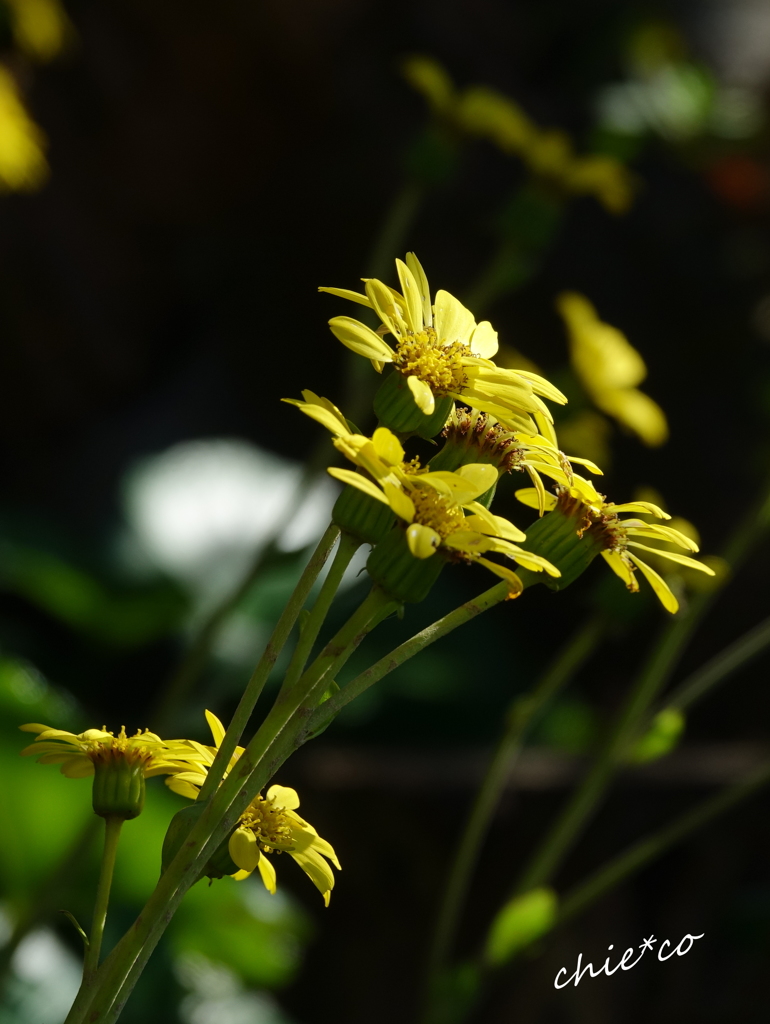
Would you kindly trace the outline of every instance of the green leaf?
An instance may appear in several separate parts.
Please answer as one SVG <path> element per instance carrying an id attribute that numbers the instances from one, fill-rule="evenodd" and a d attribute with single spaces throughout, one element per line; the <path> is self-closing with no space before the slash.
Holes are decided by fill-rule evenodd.
<path id="1" fill-rule="evenodd" d="M 555 923 L 558 905 L 556 893 L 552 889 L 543 887 L 516 897 L 503 906 L 492 923 L 488 934 L 484 957 L 493 966 L 500 966 L 509 960 L 516 954 L 550 931 Z"/>

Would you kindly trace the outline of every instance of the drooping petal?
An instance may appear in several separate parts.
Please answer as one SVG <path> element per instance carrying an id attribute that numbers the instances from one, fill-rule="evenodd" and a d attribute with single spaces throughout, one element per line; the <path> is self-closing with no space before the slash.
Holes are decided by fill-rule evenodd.
<path id="1" fill-rule="evenodd" d="M 714 571 L 708 566 L 703 563 L 684 555 L 662 549 L 650 547 L 650 546 L 629 540 L 627 542 L 628 546 L 638 548 L 667 559 L 681 565 L 704 572 L 709 575 L 715 575 Z"/>
<path id="2" fill-rule="evenodd" d="M 272 894 L 276 894 L 277 885 L 276 874 L 274 866 L 264 853 L 261 853 L 257 864 L 263 883 L 268 892 Z"/>
<path id="3" fill-rule="evenodd" d="M 630 552 L 628 552 L 628 556 L 642 572 L 652 587 L 665 609 L 673 614 L 677 612 L 679 608 L 679 603 L 667 584 L 659 574 L 639 558 Z"/>
<path id="4" fill-rule="evenodd" d="M 255 835 L 250 829 L 241 826 L 236 829 L 231 836 L 228 843 L 228 850 L 233 861 L 240 869 L 251 872 L 256 868 L 260 857 L 260 852 Z"/>
<path id="5" fill-rule="evenodd" d="M 431 528 L 418 523 L 411 523 L 406 532 L 406 539 L 411 554 L 416 558 L 423 560 L 434 555 L 441 542 L 441 536 Z"/>
<path id="6" fill-rule="evenodd" d="M 415 375 L 411 375 L 406 378 L 408 387 L 420 411 L 427 415 L 432 415 L 435 410 L 435 398 L 428 384 Z"/>
<path id="7" fill-rule="evenodd" d="M 389 483 L 383 484 L 386 500 L 392 509 L 399 517 L 407 522 L 411 523 L 414 519 L 416 512 L 414 504 L 411 499 L 401 488 Z"/>
<path id="8" fill-rule="evenodd" d="M 530 488 L 522 488 L 515 491 L 515 496 L 522 504 L 536 509 L 540 509 L 540 497 L 535 487 Z M 544 506 L 547 511 L 551 511 L 557 505 L 557 499 L 555 495 L 548 493 L 545 496 Z"/>
<path id="9" fill-rule="evenodd" d="M 515 572 L 490 560 L 483 558 L 478 558 L 479 563 L 483 565 L 489 570 L 507 582 L 509 586 L 509 597 L 514 598 L 518 596 L 522 593 L 524 588 L 521 580 Z"/>

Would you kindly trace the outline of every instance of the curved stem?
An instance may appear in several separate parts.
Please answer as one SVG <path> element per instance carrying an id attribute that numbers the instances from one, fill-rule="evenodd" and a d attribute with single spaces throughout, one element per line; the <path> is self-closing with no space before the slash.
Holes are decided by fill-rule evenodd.
<path id="1" fill-rule="evenodd" d="M 83 982 L 88 985 L 98 967 L 117 850 L 120 834 L 124 819 L 119 817 L 111 816 L 105 818 L 105 830 L 104 845 L 92 924 L 84 959 Z"/>
<path id="2" fill-rule="evenodd" d="M 595 649 L 604 631 L 604 618 L 592 616 L 580 627 L 542 676 L 530 695 L 511 702 L 506 715 L 506 727 L 499 741 L 473 805 L 449 872 L 448 879 L 434 932 L 428 963 L 427 998 L 429 1001 L 452 945 L 473 872 L 497 806 L 528 732 L 542 714 L 549 703 L 565 685 Z"/>
<path id="3" fill-rule="evenodd" d="M 220 781 L 241 737 L 264 686 L 309 594 L 312 587 L 328 557 L 340 531 L 334 524 L 330 524 L 313 553 L 266 646 L 241 698 L 209 772 L 199 794 L 198 800 L 206 800 Z"/>

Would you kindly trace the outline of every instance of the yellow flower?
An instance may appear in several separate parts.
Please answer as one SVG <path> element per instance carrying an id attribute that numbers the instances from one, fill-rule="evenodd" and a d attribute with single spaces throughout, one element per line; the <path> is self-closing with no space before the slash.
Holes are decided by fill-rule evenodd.
<path id="1" fill-rule="evenodd" d="M 659 446 L 667 440 L 668 430 L 665 414 L 651 398 L 635 387 L 647 377 L 647 370 L 643 359 L 619 330 L 600 320 L 593 305 L 583 296 L 577 293 L 564 293 L 557 299 L 557 306 L 568 328 L 570 345 L 570 357 L 573 368 L 595 405 L 633 432 L 648 446 Z"/>
<path id="2" fill-rule="evenodd" d="M 276 892 L 276 870 L 266 854 L 289 853 L 320 891 L 328 907 L 334 877 L 328 861 L 340 870 L 340 865 L 332 846 L 319 836 L 313 827 L 295 812 L 300 802 L 295 789 L 273 784 L 264 796 L 258 795 L 241 815 L 228 843 L 230 857 L 239 870 L 231 876 L 240 881 L 258 869 L 265 887 L 272 893 Z M 222 723 L 211 711 L 205 711 L 214 741 L 213 748 L 189 740 L 194 759 L 187 769 L 166 780 L 166 784 L 174 791 L 195 800 L 226 732 Z M 244 748 L 238 746 L 231 758 L 228 770 L 223 773 L 224 778 L 242 755 Z"/>
<path id="3" fill-rule="evenodd" d="M 434 114 L 451 127 L 468 135 L 488 139 L 504 153 L 521 159 L 535 175 L 566 193 L 592 195 L 612 214 L 624 214 L 633 202 L 635 187 L 633 177 L 625 165 L 607 154 L 575 155 L 570 137 L 560 129 L 542 129 L 510 98 L 489 87 L 476 85 L 458 92 L 446 70 L 433 58 L 415 54 L 404 61 L 403 74 L 409 84 L 426 99 Z"/>
<path id="4" fill-rule="evenodd" d="M 44 154 L 46 140 L 41 130 L 30 118 L 20 99 L 12 76 L 0 66 L 0 191 L 33 191 L 42 186 L 48 176 L 49 170 Z"/>
<path id="5" fill-rule="evenodd" d="M 435 399 L 449 396 L 535 432 L 536 428 L 530 414 L 539 412 L 551 420 L 551 415 L 540 395 L 562 404 L 566 401 L 563 395 L 545 379 L 533 373 L 501 369 L 491 360 L 498 348 L 497 334 L 487 320 L 477 324 L 471 312 L 447 291 L 438 291 L 433 305 L 425 272 L 413 253 L 408 253 L 405 262 L 395 260 L 402 292 L 398 292 L 375 279 L 365 280 L 365 295 L 345 289 L 325 287 L 318 289 L 356 302 L 374 310 L 383 324 L 378 333 L 351 317 L 341 316 L 328 321 L 332 332 L 347 348 L 371 360 L 379 373 L 389 363 L 403 376 L 418 408 L 426 415 L 432 415 L 436 406 Z M 394 348 L 381 335 L 390 334 L 394 340 Z"/>
<path id="6" fill-rule="evenodd" d="M 403 449 L 395 436 L 385 428 L 379 428 L 371 439 L 353 435 L 343 450 L 354 463 L 367 471 L 373 478 L 345 469 L 329 468 L 330 475 L 388 505 L 405 526 L 405 536 L 409 551 L 415 559 L 425 560 L 439 552 L 450 561 L 477 562 L 508 582 L 513 596 L 524 588 L 513 571 L 482 556 L 488 553 L 501 554 L 534 571 L 544 571 L 555 577 L 560 572 L 546 560 L 521 548 L 514 542 L 525 540 L 526 535 L 506 519 L 493 514 L 476 500 L 497 482 L 498 470 L 490 464 L 467 464 L 453 472 L 414 468 L 414 464 L 405 463 Z"/>
<path id="7" fill-rule="evenodd" d="M 294 789 L 273 784 L 264 797 L 258 796 L 245 811 L 229 841 L 228 847 L 231 858 L 240 870 L 233 876 L 239 881 L 258 869 L 266 889 L 273 894 L 276 890 L 276 870 L 266 854 L 287 852 L 307 875 L 322 894 L 327 907 L 335 880 L 329 861 L 339 870 L 341 866 L 331 845 L 319 836 L 313 827 L 295 812 L 300 802 Z"/>
<path id="8" fill-rule="evenodd" d="M 671 519 L 669 515 L 652 502 L 640 501 L 618 504 L 606 501 L 603 495 L 598 493 L 591 482 L 574 474 L 572 485 L 568 488 L 557 486 L 557 495 L 547 495 L 546 508 L 550 510 L 558 507 L 567 514 L 576 516 L 578 535 L 589 535 L 603 544 L 601 554 L 610 567 L 623 581 L 630 592 L 639 592 L 636 569 L 641 571 L 652 587 L 664 608 L 673 614 L 678 610 L 679 604 L 669 585 L 637 552 L 645 552 L 714 576 L 714 572 L 709 566 L 676 551 L 652 547 L 635 538 L 650 539 L 672 544 L 691 552 L 698 552 L 698 545 L 678 530 L 658 523 L 649 523 L 637 518 L 621 520 L 618 513 L 631 512 L 653 515 L 661 519 Z M 538 507 L 539 496 L 533 487 L 516 491 L 517 499 L 532 507 Z"/>
<path id="9" fill-rule="evenodd" d="M 45 62 L 51 59 L 64 49 L 73 31 L 66 14 L 58 0 L 5 0 L 6 5 L 10 7 L 12 26 L 15 41 L 20 49 L 34 59 Z"/>
<path id="10" fill-rule="evenodd" d="M 195 754 L 185 740 L 164 741 L 154 733 L 138 731 L 134 736 L 128 737 L 123 726 L 117 736 L 105 729 L 90 729 L 81 734 L 75 734 L 38 723 L 29 723 L 20 727 L 23 731 L 37 733 L 35 741 L 21 752 L 22 756 L 36 756 L 40 763 L 61 765 L 61 773 L 70 778 L 94 777 L 92 800 L 94 813 L 106 818 L 114 817 L 126 820 L 139 816 L 143 808 L 145 796 L 145 779 L 152 776 L 175 773 L 184 769 Z"/>
<path id="11" fill-rule="evenodd" d="M 90 729 L 81 734 L 75 734 L 38 723 L 29 723 L 20 727 L 21 731 L 38 733 L 33 743 L 21 751 L 21 756 L 36 756 L 39 763 L 61 765 L 60 771 L 68 778 L 81 778 L 93 775 L 97 765 L 121 761 L 127 764 L 141 764 L 144 778 L 173 773 L 184 767 L 190 756 L 188 740 L 165 741 L 147 730 L 128 737 L 123 726 L 118 735 L 104 729 Z"/>

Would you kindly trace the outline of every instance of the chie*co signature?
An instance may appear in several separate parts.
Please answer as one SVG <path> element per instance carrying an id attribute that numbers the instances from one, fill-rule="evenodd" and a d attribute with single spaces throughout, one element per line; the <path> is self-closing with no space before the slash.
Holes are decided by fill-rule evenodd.
<path id="1" fill-rule="evenodd" d="M 610 976 L 620 969 L 627 971 L 636 966 L 648 950 L 653 951 L 653 946 L 659 941 L 653 935 L 640 944 L 641 952 L 633 959 L 636 951 L 633 947 L 629 947 L 615 966 L 611 968 L 609 955 L 602 966 L 595 971 L 591 962 L 582 967 L 582 953 L 578 954 L 577 965 L 575 971 L 566 981 L 560 982 L 560 977 L 567 974 L 567 968 L 563 968 L 558 972 L 554 981 L 554 986 L 558 989 L 562 989 L 573 981 L 576 988 L 587 971 L 593 979 L 603 973 Z M 660 944 L 657 953 L 658 961 L 664 961 L 670 959 L 673 955 L 682 956 L 690 951 L 695 941 L 703 937 L 705 933 L 694 935 L 687 933 L 676 946 L 664 955 L 664 950 L 671 947 L 671 942 L 667 939 Z M 611 950 L 615 947 L 611 943 L 607 950 Z"/>

